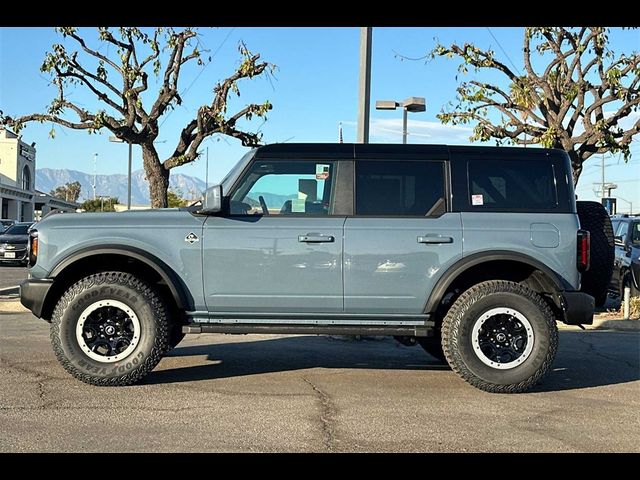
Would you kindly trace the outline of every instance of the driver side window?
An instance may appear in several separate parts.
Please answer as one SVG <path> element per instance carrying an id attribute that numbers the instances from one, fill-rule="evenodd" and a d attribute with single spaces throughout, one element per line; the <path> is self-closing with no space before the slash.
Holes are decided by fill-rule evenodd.
<path id="1" fill-rule="evenodd" d="M 230 215 L 330 215 L 334 175 L 334 162 L 317 160 L 269 160 L 256 160 L 244 175 L 237 188 L 231 197 L 230 206 Z"/>

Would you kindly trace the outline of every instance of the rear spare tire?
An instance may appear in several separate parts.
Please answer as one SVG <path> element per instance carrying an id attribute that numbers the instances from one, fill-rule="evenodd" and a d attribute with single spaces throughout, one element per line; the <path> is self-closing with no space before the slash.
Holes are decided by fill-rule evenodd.
<path id="1" fill-rule="evenodd" d="M 601 307 L 606 303 L 607 293 L 611 279 L 615 254 L 614 235 L 610 218 L 604 206 L 594 201 L 577 201 L 577 211 L 580 222 L 580 228 L 590 232 L 591 247 L 590 252 L 591 264 L 589 270 L 582 274 L 581 291 L 594 297 L 596 306 Z"/>

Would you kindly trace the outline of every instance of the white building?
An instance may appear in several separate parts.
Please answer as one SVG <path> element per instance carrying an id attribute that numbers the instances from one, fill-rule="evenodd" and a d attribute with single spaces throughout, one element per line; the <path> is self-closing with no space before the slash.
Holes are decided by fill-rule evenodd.
<path id="1" fill-rule="evenodd" d="M 38 221 L 40 220 L 49 213 L 53 211 L 70 212 L 76 212 L 80 208 L 80 204 L 55 197 L 40 191 L 36 190 L 35 195 L 35 201 L 34 220 Z"/>
<path id="2" fill-rule="evenodd" d="M 29 145 L 22 141 L 21 137 L 0 126 L 0 218 L 7 218 L 19 221 L 32 221 L 34 217 L 36 150 L 34 144 Z"/>

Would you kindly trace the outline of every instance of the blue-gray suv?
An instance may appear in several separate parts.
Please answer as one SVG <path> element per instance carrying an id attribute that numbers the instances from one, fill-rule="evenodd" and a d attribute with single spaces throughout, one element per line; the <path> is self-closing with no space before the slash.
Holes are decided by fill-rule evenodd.
<path id="1" fill-rule="evenodd" d="M 581 290 L 581 273 L 590 267 L 590 233 L 580 229 L 569 158 L 560 150 L 429 145 L 278 144 L 260 147 L 247 153 L 218 185 L 207 190 L 200 207 L 126 212 L 52 215 L 39 222 L 29 238 L 29 277 L 21 286 L 21 302 L 37 316 L 50 322 L 53 348 L 63 367 L 76 378 L 93 385 L 127 385 L 142 379 L 186 333 L 257 333 L 389 335 L 408 345 L 418 343 L 471 384 L 489 392 L 520 392 L 532 387 L 550 369 L 558 344 L 557 321 L 572 324 L 592 324 L 594 298 Z"/>

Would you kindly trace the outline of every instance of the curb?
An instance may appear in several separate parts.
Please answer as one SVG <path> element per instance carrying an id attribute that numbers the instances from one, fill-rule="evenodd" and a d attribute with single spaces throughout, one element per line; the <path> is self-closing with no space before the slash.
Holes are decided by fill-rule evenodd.
<path id="1" fill-rule="evenodd" d="M 31 312 L 21 304 L 19 300 L 0 300 L 0 313 L 16 313 Z"/>
<path id="2" fill-rule="evenodd" d="M 600 319 L 594 318 L 593 325 L 585 325 L 585 330 L 606 330 L 629 331 L 640 331 L 640 319 L 631 319 L 627 320 L 621 319 Z M 567 325 L 562 323 L 558 323 L 558 330 L 568 330 L 572 331 L 581 330 L 580 327 L 573 325 Z"/>

